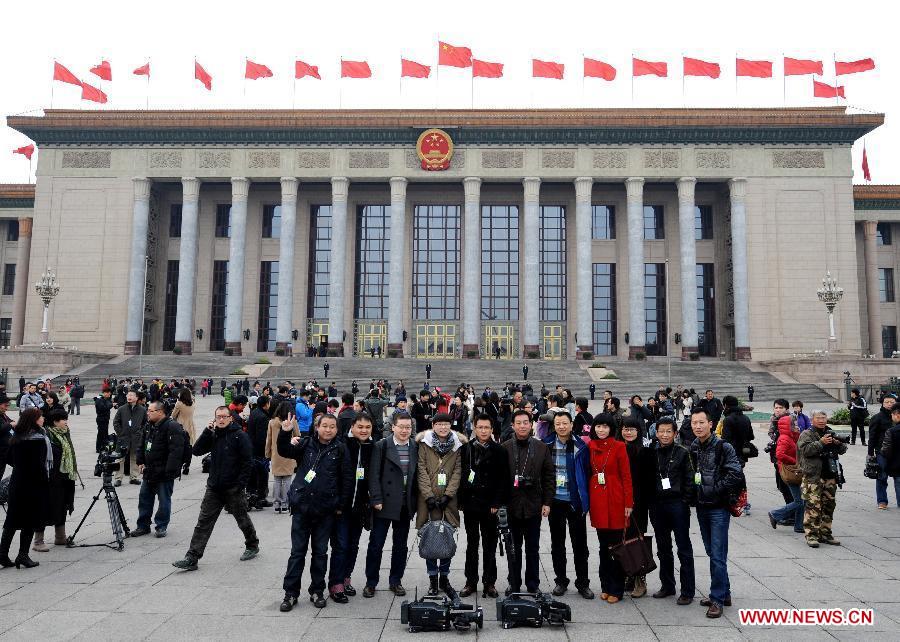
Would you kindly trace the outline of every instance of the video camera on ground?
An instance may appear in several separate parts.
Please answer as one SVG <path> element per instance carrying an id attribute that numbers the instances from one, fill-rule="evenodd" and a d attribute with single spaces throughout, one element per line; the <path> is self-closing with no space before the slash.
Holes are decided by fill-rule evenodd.
<path id="1" fill-rule="evenodd" d="M 497 599 L 497 618 L 505 630 L 520 625 L 527 625 L 537 628 L 543 625 L 544 620 L 551 624 L 563 624 L 567 621 L 571 621 L 571 608 L 564 603 L 553 599 L 551 595 L 538 592 L 539 593 L 512 593 L 507 597 Z"/>
<path id="2" fill-rule="evenodd" d="M 119 470 L 121 460 L 127 456 L 128 449 L 124 446 L 120 446 L 117 451 L 115 442 L 109 441 L 98 454 L 97 461 L 95 465 L 94 472 L 95 477 L 107 476 L 112 475 Z"/>
<path id="3" fill-rule="evenodd" d="M 483 628 L 483 608 L 476 605 L 460 603 L 458 599 L 451 602 L 446 596 L 424 596 L 411 602 L 403 601 L 401 605 L 401 623 L 408 625 L 409 632 L 430 631 L 447 631 L 453 628 L 459 631 L 468 631 L 474 623 L 479 629 Z"/>

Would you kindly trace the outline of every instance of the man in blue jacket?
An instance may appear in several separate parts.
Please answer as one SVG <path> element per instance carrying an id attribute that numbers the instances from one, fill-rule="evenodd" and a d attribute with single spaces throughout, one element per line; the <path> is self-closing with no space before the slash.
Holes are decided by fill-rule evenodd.
<path id="1" fill-rule="evenodd" d="M 310 391 L 304 388 L 300 393 L 295 405 L 295 414 L 297 419 L 298 427 L 301 436 L 305 436 L 309 434 L 312 425 L 313 413 L 313 409 L 309 403 Z"/>
<path id="2" fill-rule="evenodd" d="M 594 599 L 594 594 L 589 587 L 588 554 L 585 515 L 589 506 L 588 485 L 589 449 L 581 439 L 573 435 L 573 420 L 568 411 L 561 408 L 553 417 L 554 431 L 543 440 L 550 447 L 555 469 L 555 493 L 551 506 L 549 517 L 552 561 L 555 575 L 555 587 L 552 592 L 555 596 L 565 595 L 569 582 L 566 571 L 567 561 L 566 531 L 567 525 L 573 553 L 576 573 L 575 587 L 584 599 Z"/>

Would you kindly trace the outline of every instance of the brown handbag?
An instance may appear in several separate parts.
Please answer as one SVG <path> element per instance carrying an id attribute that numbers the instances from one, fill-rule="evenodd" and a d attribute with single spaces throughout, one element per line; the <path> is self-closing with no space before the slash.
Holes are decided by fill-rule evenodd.
<path id="1" fill-rule="evenodd" d="M 793 485 L 800 485 L 803 478 L 802 470 L 798 464 L 793 465 L 781 464 L 779 467 L 779 473 L 782 479 L 786 484 Z"/>
<path id="2" fill-rule="evenodd" d="M 623 539 L 621 543 L 614 544 L 609 547 L 610 552 L 621 566 L 626 576 L 646 575 L 657 568 L 653 555 L 650 539 L 645 539 L 635 524 L 638 533 L 637 537 L 626 539 L 627 527 L 623 530 Z M 633 515 L 630 522 L 634 523 Z"/>

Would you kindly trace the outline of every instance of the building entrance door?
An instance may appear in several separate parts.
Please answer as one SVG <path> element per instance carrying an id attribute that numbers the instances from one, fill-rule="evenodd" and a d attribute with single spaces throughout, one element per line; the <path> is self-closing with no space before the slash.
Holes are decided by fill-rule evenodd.
<path id="1" fill-rule="evenodd" d="M 387 326 L 384 321 L 368 322 L 361 321 L 357 323 L 357 356 L 370 358 L 379 356 L 386 357 L 386 330 Z"/>
<path id="2" fill-rule="evenodd" d="M 543 327 L 543 335 L 542 339 L 543 347 L 543 358 L 547 360 L 559 360 L 562 358 L 563 346 L 563 329 L 561 324 L 545 324 Z"/>
<path id="3" fill-rule="evenodd" d="M 329 322 L 316 319 L 309 319 L 307 323 L 307 352 L 309 356 L 325 356 L 325 349 L 327 344 L 329 332 Z"/>
<path id="4" fill-rule="evenodd" d="M 437 322 L 424 322 L 416 324 L 415 347 L 415 357 L 420 358 L 454 358 L 456 354 L 457 334 L 457 327 L 455 323 Z"/>
<path id="5" fill-rule="evenodd" d="M 509 360 L 515 358 L 516 348 L 516 328 L 512 325 L 486 325 L 483 330 L 484 342 L 484 358 Z"/>

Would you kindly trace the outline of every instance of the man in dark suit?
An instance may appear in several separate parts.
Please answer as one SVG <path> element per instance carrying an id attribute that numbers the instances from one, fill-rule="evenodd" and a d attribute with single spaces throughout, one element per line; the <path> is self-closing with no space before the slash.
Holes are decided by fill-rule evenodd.
<path id="1" fill-rule="evenodd" d="M 369 487 L 370 503 L 374 510 L 374 514 L 366 560 L 366 583 L 362 595 L 367 598 L 373 597 L 378 583 L 383 550 L 389 528 L 393 533 L 391 563 L 389 577 L 389 588 L 396 596 L 404 596 L 406 592 L 401 583 L 405 569 L 408 552 L 407 542 L 411 521 L 416 511 L 417 443 L 411 438 L 412 422 L 408 413 L 394 415 L 391 437 L 380 441 L 374 446 L 371 458 Z"/>

